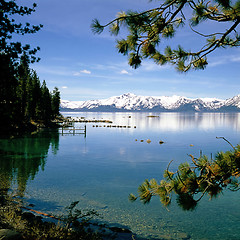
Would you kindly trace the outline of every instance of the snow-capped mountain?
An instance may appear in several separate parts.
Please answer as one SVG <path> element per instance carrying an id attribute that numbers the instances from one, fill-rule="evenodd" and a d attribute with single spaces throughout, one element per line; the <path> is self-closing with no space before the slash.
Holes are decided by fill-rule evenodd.
<path id="1" fill-rule="evenodd" d="M 226 112 L 230 111 L 239 112 L 240 110 L 240 94 L 232 98 L 224 100 L 213 98 L 204 98 L 192 99 L 181 96 L 173 96 L 169 97 L 165 96 L 156 97 L 146 96 L 138 96 L 132 93 L 128 93 L 118 96 L 110 97 L 110 98 L 101 100 L 75 101 L 61 100 L 61 111 L 67 111 L 71 110 L 76 111 L 97 111 L 101 112 L 106 111 L 147 111 L 164 112 L 168 111 L 175 112 L 185 111 L 206 112 Z"/>

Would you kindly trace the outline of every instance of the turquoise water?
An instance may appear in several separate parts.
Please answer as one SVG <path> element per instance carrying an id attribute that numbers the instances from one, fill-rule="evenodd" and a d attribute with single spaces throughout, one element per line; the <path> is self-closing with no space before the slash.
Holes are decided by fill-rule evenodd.
<path id="1" fill-rule="evenodd" d="M 100 220 L 112 225 L 127 227 L 134 233 L 136 239 L 240 239 L 240 192 L 226 192 L 221 196 L 211 201 L 207 197 L 201 201 L 196 210 L 191 212 L 184 212 L 174 202 L 167 211 L 156 197 L 148 206 L 138 202 L 132 203 L 128 202 L 128 193 L 137 193 L 137 187 L 146 179 L 154 178 L 161 180 L 162 175 L 168 164 L 172 160 L 171 168 L 175 169 L 181 162 L 190 161 L 187 153 L 198 157 L 201 151 L 208 156 L 222 150 L 228 150 L 232 148 L 224 141 L 215 137 L 226 137 L 234 146 L 240 142 L 240 114 L 236 113 L 227 114 L 219 113 L 190 114 L 178 113 L 64 113 L 65 116 L 84 117 L 88 119 L 101 119 L 114 121 L 111 123 L 86 123 L 87 131 L 86 137 L 81 134 L 62 134 L 61 130 L 57 131 L 44 131 L 19 138 L 0 140 L 0 154 L 1 160 L 0 169 L 1 177 L 6 180 L 6 184 L 23 197 L 27 202 L 35 205 L 34 209 L 49 213 L 62 214 L 67 206 L 73 201 L 80 201 L 79 208 L 92 208 L 98 211 L 102 216 Z M 75 127 L 83 127 L 85 123 L 76 123 Z M 109 126 L 129 126 L 129 128 L 111 127 Z M 146 139 L 151 139 L 151 143 L 147 144 Z M 150 114 L 159 116 L 149 118 Z M 165 144 L 159 144 L 160 139 Z"/>

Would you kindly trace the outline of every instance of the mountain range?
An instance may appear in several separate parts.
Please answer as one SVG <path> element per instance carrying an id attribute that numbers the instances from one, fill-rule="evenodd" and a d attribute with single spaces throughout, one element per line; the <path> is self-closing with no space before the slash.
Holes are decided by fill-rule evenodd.
<path id="1" fill-rule="evenodd" d="M 240 112 L 240 94 L 231 98 L 224 100 L 219 99 L 215 98 L 203 98 L 191 99 L 186 97 L 180 96 L 170 96 L 172 97 L 164 96 L 155 97 L 147 96 L 138 96 L 132 93 L 128 93 L 118 96 L 110 97 L 110 98 L 101 100 L 75 101 L 61 100 L 61 111 L 78 111 L 101 112 L 131 111 L 160 112 L 190 112 L 188 111 L 197 112 Z"/>

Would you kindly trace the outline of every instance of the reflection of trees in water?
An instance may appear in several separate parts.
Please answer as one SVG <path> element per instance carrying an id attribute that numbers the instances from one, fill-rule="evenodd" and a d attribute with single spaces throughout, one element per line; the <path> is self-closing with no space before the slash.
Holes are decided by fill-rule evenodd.
<path id="1" fill-rule="evenodd" d="M 0 139 L 0 175 L 2 188 L 6 189 L 10 188 L 11 184 L 16 182 L 18 187 L 18 195 L 23 196 L 26 188 L 27 182 L 29 179 L 33 180 L 40 169 L 43 171 L 46 163 L 46 159 L 50 146 L 55 155 L 59 146 L 59 137 L 58 130 L 54 130 L 52 131 L 42 131 L 36 134 L 32 135 L 28 135 L 21 138 L 9 139 Z"/>

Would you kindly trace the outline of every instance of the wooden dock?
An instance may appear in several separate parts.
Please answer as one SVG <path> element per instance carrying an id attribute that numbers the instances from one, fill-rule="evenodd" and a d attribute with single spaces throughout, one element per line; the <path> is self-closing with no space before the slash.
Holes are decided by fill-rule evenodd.
<path id="1" fill-rule="evenodd" d="M 69 127 L 61 127 L 61 132 L 62 136 L 65 135 L 75 135 L 84 134 L 84 137 L 86 137 L 86 124 L 83 128 L 79 128 L 71 127 L 67 126 Z"/>

